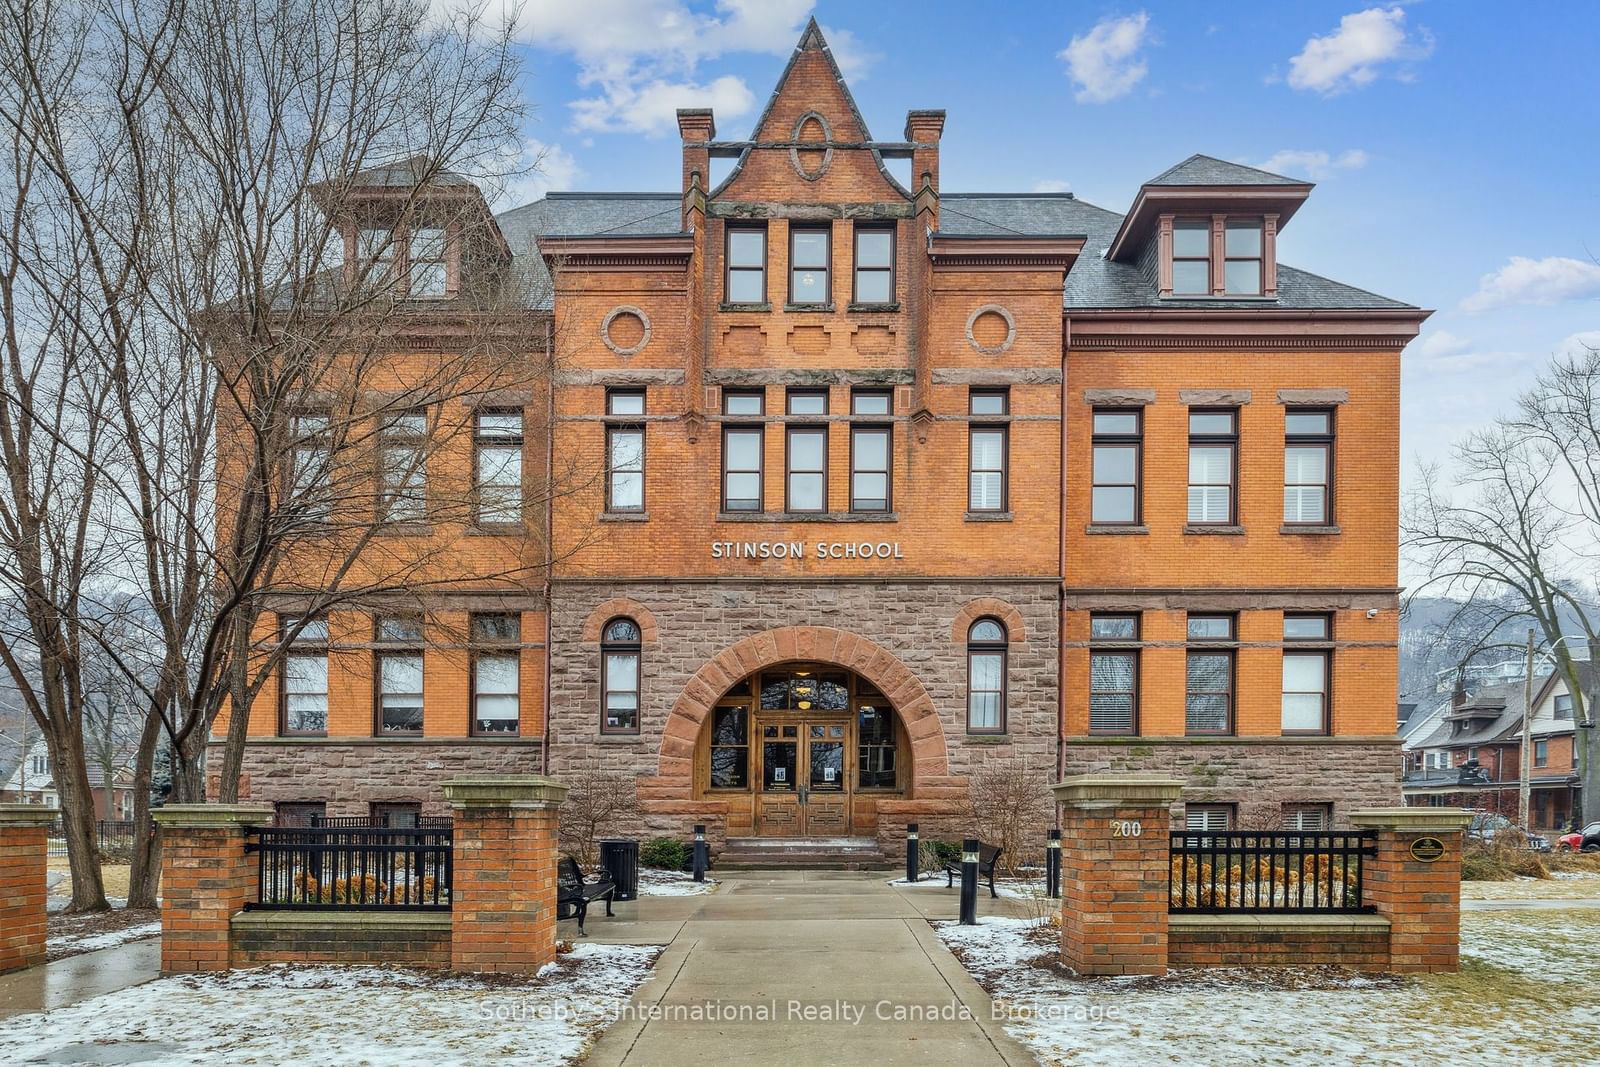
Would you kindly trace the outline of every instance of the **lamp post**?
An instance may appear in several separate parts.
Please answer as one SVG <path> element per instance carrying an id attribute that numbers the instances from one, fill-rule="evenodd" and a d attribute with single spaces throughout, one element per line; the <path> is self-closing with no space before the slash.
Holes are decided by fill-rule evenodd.
<path id="1" fill-rule="evenodd" d="M 1061 830 L 1051 829 L 1048 835 L 1046 857 L 1046 880 L 1047 896 L 1053 899 L 1060 898 Z"/>

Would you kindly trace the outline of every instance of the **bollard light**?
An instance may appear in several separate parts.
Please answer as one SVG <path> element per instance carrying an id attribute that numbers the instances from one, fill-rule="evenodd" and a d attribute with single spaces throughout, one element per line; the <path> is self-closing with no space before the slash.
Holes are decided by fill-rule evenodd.
<path id="1" fill-rule="evenodd" d="M 1054 899 L 1060 897 L 1061 834 L 1060 829 L 1053 829 L 1048 832 L 1046 862 L 1046 881 L 1047 897 Z"/>
<path id="2" fill-rule="evenodd" d="M 919 823 L 908 823 L 906 834 L 906 858 L 905 881 L 915 883 L 919 878 L 918 852 L 919 848 Z"/>
<path id="3" fill-rule="evenodd" d="M 960 925 L 977 925 L 976 906 L 980 843 L 975 839 L 964 839 L 962 849 L 960 911 Z"/>
<path id="4" fill-rule="evenodd" d="M 706 839 L 706 829 L 705 824 L 695 824 L 693 840 L 693 881 L 703 883 L 705 879 L 706 868 L 708 863 L 708 845 Z"/>

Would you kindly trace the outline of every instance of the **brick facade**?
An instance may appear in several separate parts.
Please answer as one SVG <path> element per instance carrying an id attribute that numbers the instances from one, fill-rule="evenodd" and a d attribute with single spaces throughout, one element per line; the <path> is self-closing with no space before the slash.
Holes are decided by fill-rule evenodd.
<path id="1" fill-rule="evenodd" d="M 47 931 L 47 824 L 54 816 L 33 805 L 0 804 L 0 974 L 41 963 L 45 959 Z"/>
<path id="2" fill-rule="evenodd" d="M 290 911 L 259 911 L 236 914 L 231 923 L 233 965 L 240 968 L 280 963 L 330 963 L 386 965 L 446 969 L 451 965 L 451 923 L 450 916 L 399 912 L 382 913 L 330 910 L 313 913 Z"/>
<path id="3" fill-rule="evenodd" d="M 162 834 L 161 850 L 162 924 L 161 970 L 163 974 L 227 971 L 234 965 L 231 921 L 257 890 L 257 870 L 246 852 L 248 827 L 270 823 L 273 814 L 269 808 L 229 805 L 168 805 L 154 814 Z"/>

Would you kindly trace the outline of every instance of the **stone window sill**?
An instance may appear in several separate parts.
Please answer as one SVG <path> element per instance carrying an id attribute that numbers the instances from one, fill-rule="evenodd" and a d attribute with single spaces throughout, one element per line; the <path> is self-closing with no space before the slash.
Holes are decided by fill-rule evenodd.
<path id="1" fill-rule="evenodd" d="M 650 517 L 648 511 L 632 511 L 630 512 L 602 512 L 597 515 L 597 521 L 621 523 L 632 522 L 647 522 Z"/>
<path id="2" fill-rule="evenodd" d="M 644 739 L 642 734 L 597 734 L 593 738 L 595 743 L 606 745 L 640 745 Z"/>
<path id="3" fill-rule="evenodd" d="M 1204 525 L 1186 524 L 1183 529 L 1184 534 L 1188 535 L 1235 536 L 1242 536 L 1246 534 L 1246 527 L 1239 525 Z"/>
<path id="4" fill-rule="evenodd" d="M 743 523 L 885 523 L 898 522 L 898 512 L 824 512 L 820 513 L 768 512 L 723 512 L 717 512 L 716 521 Z"/>
<path id="5" fill-rule="evenodd" d="M 1337 525 L 1305 525 L 1285 524 L 1280 527 L 1280 533 L 1286 535 L 1327 536 L 1336 536 L 1342 533 L 1341 527 Z"/>
<path id="6" fill-rule="evenodd" d="M 782 307 L 785 313 L 832 313 L 837 310 L 834 304 L 796 304 L 787 303 Z"/>
<path id="7" fill-rule="evenodd" d="M 900 306 L 899 302 L 884 304 L 872 304 L 851 302 L 847 307 L 847 311 L 853 313 L 896 313 L 900 311 Z"/>
<path id="8" fill-rule="evenodd" d="M 1011 522 L 1015 519 L 1013 513 L 1009 511 L 999 512 L 979 512 L 967 511 L 964 516 L 964 522 Z"/>
<path id="9" fill-rule="evenodd" d="M 965 738 L 965 743 L 969 745 L 1010 745 L 1012 740 L 1009 734 L 980 734 L 968 733 Z"/>
<path id="10" fill-rule="evenodd" d="M 1142 525 L 1091 524 L 1085 527 L 1086 535 L 1149 535 L 1149 527 Z"/>
<path id="11" fill-rule="evenodd" d="M 733 304 L 724 302 L 719 305 L 719 311 L 725 313 L 765 313 L 772 311 L 772 305 L 767 302 L 756 304 Z"/>
<path id="12" fill-rule="evenodd" d="M 428 536 L 433 532 L 431 524 L 424 522 L 396 522 L 381 525 L 374 533 L 378 536 L 407 536 L 411 537 Z"/>
<path id="13" fill-rule="evenodd" d="M 464 532 L 465 536 L 518 536 L 527 534 L 527 526 L 522 523 L 507 523 L 505 524 L 483 524 L 468 526 Z"/>

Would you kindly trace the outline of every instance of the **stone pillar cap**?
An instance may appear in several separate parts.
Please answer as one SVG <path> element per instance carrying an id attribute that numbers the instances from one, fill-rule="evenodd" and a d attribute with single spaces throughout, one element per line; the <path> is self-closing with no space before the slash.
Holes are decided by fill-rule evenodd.
<path id="1" fill-rule="evenodd" d="M 443 783 L 444 794 L 453 808 L 546 808 L 560 806 L 568 791 L 568 787 L 554 779 L 540 775 L 475 775 L 453 778 Z"/>
<path id="2" fill-rule="evenodd" d="M 169 804 L 152 811 L 152 818 L 163 827 L 194 828 L 259 825 L 270 824 L 274 818 L 274 810 L 270 806 L 231 804 Z"/>
<path id="3" fill-rule="evenodd" d="M 54 823 L 59 810 L 40 805 L 17 803 L 0 803 L 0 827 L 29 827 L 46 826 Z"/>
<path id="4" fill-rule="evenodd" d="M 1065 778 L 1053 787 L 1058 803 L 1077 807 L 1168 806 L 1180 798 L 1184 784 L 1180 779 L 1154 775 L 1084 774 Z"/>
<path id="5" fill-rule="evenodd" d="M 1473 813 L 1463 809 L 1402 806 L 1353 810 L 1347 816 L 1353 826 L 1374 829 L 1387 829 L 1405 832 L 1463 832 L 1470 824 Z"/>

